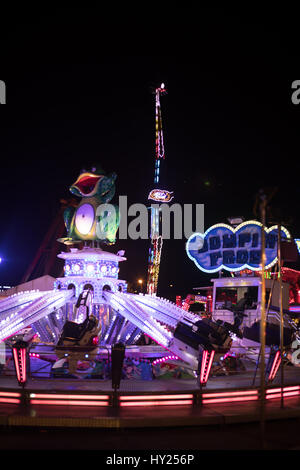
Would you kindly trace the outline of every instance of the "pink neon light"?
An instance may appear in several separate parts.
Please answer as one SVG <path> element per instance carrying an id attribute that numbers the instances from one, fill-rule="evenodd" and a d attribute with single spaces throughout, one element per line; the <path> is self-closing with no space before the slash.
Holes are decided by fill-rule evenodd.
<path id="1" fill-rule="evenodd" d="M 120 397 L 120 401 L 139 400 L 157 400 L 174 399 L 193 399 L 193 394 L 183 394 L 179 395 L 143 395 L 137 396 L 139 395 L 133 396 L 129 396 L 121 395 Z"/>
<path id="2" fill-rule="evenodd" d="M 164 362 L 170 359 L 172 360 L 173 359 L 177 360 L 179 359 L 178 356 L 174 355 L 166 356 L 162 358 L 156 359 L 157 360 L 153 361 L 153 365 L 156 365 L 158 363 Z"/>
<path id="3" fill-rule="evenodd" d="M 281 392 L 281 388 L 273 388 L 275 389 L 270 389 L 265 392 L 268 394 L 273 394 L 271 393 Z"/>
<path id="4" fill-rule="evenodd" d="M 18 358 L 18 354 L 17 349 L 13 349 L 13 353 L 16 370 L 18 383 L 19 382 L 21 381 L 20 378 L 21 378 L 20 375 L 20 370 Z"/>
<path id="5" fill-rule="evenodd" d="M 200 380 L 202 384 L 205 384 L 207 382 L 212 364 L 213 359 L 215 352 L 213 349 L 210 353 L 206 350 L 204 350 L 203 353 L 201 368 Z M 207 362 L 208 360 L 208 364 Z"/>
<path id="6" fill-rule="evenodd" d="M 289 391 L 295 391 L 300 390 L 300 386 L 287 386 L 289 387 L 284 387 L 283 390 L 284 392 Z M 281 392 L 281 388 L 274 388 L 272 389 L 268 389 L 266 393 L 269 394 L 275 393 L 277 392 Z"/>
<path id="7" fill-rule="evenodd" d="M 57 399 L 64 399 L 68 400 L 79 399 L 87 400 L 91 399 L 96 400 L 107 400 L 109 399 L 109 395 L 86 395 L 66 394 L 50 394 L 32 393 L 31 396 L 33 398 Z"/>
<path id="8" fill-rule="evenodd" d="M 5 392 L 7 391 L 3 392 L 4 391 L 0 392 L 0 396 L 13 397 L 20 397 L 21 395 L 20 393 L 16 392 Z"/>
<path id="9" fill-rule="evenodd" d="M 266 398 L 267 399 L 280 398 L 281 396 L 281 394 L 274 394 L 272 395 L 267 395 Z"/>
<path id="10" fill-rule="evenodd" d="M 212 397 L 225 397 L 234 396 L 253 395 L 257 395 L 257 390 L 254 390 L 250 391 L 245 391 L 227 392 L 211 393 L 207 393 L 203 394 L 203 397 L 207 398 Z"/>
<path id="11" fill-rule="evenodd" d="M 217 403 L 235 402 L 237 401 L 251 401 L 258 400 L 258 396 L 243 396 L 245 397 L 241 397 L 223 398 L 219 398 L 213 399 L 203 400 L 202 404 Z"/>
<path id="12" fill-rule="evenodd" d="M 296 391 L 292 392 L 284 392 L 283 395 L 284 397 L 295 396 L 299 395 L 300 393 L 299 391 Z"/>
<path id="13" fill-rule="evenodd" d="M 120 405 L 121 407 L 140 406 L 152 406 L 150 405 L 158 406 L 163 405 L 161 406 L 180 405 L 192 405 L 194 401 L 190 400 L 167 400 L 163 401 L 143 401 L 131 402 L 133 401 L 125 402 L 121 402 Z"/>
<path id="14" fill-rule="evenodd" d="M 283 397 L 287 397 L 298 396 L 300 393 L 299 391 L 295 391 L 291 392 L 285 392 L 283 393 Z M 266 396 L 266 399 L 281 398 L 281 393 L 277 393 L 279 394 L 270 394 Z"/>
<path id="15" fill-rule="evenodd" d="M 280 364 L 281 362 L 281 358 L 280 351 L 277 351 L 273 362 L 271 370 L 269 376 L 268 380 L 271 381 L 275 378 L 277 372 Z"/>
<path id="16" fill-rule="evenodd" d="M 284 391 L 295 390 L 299 390 L 300 388 L 300 386 L 291 386 L 287 387 L 284 387 L 283 389 Z"/>
<path id="17" fill-rule="evenodd" d="M 106 401 L 99 401 L 69 400 L 47 400 L 31 399 L 30 402 L 32 404 L 39 404 L 46 405 L 44 404 L 51 405 L 62 405 L 81 406 L 108 406 L 109 403 Z"/>
<path id="18" fill-rule="evenodd" d="M 21 352 L 21 365 L 22 363 L 21 370 L 21 376 L 23 384 L 25 381 L 26 383 L 26 351 L 25 347 L 24 350 L 22 347 Z"/>
<path id="19" fill-rule="evenodd" d="M 0 398 L 0 403 L 13 403 L 17 404 L 20 403 L 20 400 L 15 398 Z"/>
<path id="20" fill-rule="evenodd" d="M 204 381 L 204 373 L 206 361 L 207 356 L 208 352 L 209 351 L 204 350 L 203 353 L 202 361 L 201 365 L 200 382 L 203 383 Z"/>

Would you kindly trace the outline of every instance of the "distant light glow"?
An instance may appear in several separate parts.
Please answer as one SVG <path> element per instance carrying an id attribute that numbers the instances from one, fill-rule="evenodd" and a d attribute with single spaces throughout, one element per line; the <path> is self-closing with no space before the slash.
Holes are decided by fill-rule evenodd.
<path id="1" fill-rule="evenodd" d="M 166 190 L 158 189 L 154 189 L 152 190 L 151 190 L 148 196 L 148 199 L 161 202 L 170 202 L 173 198 L 173 192 L 168 191 Z"/>

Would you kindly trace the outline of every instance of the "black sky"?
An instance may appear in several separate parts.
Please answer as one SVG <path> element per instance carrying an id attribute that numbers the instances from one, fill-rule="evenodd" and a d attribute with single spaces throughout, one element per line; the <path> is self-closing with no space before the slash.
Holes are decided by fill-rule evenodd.
<path id="1" fill-rule="evenodd" d="M 149 89 L 164 81 L 169 93 L 161 99 L 166 156 L 164 178 L 165 187 L 175 192 L 174 203 L 205 203 L 205 229 L 216 222 L 226 222 L 229 215 L 242 215 L 246 218 L 253 218 L 253 206 L 257 192 L 262 187 L 279 187 L 271 205 L 280 207 L 284 215 L 293 219 L 289 228 L 294 237 L 300 237 L 300 223 L 298 213 L 299 189 L 300 107 L 291 103 L 291 82 L 299 78 L 299 56 L 296 43 L 297 21 L 289 12 L 229 11 L 224 9 L 174 10 L 174 17 L 154 17 L 152 21 L 141 12 L 139 16 L 116 17 L 95 9 L 62 9 L 24 15 L 21 11 L 7 14 L 7 27 L 2 32 L 0 78 L 7 84 L 7 105 L 0 107 L 1 206 L 0 255 L 3 259 L 0 269 L 0 284 L 17 284 L 26 270 L 58 210 L 60 199 L 68 196 L 68 188 L 75 180 L 81 170 L 99 162 L 108 172 L 114 171 L 118 174 L 116 195 L 127 195 L 129 202 L 146 202 L 147 191 L 153 182 L 155 141 L 154 98 Z M 196 285 L 208 285 L 210 276 L 201 273 L 186 256 L 184 241 L 166 241 L 163 248 L 159 293 L 174 299 L 175 294 L 186 294 Z M 121 277 L 133 282 L 140 277 L 146 278 L 148 242 L 130 241 L 116 243 L 116 249 L 125 248 L 128 261 L 121 266 Z"/>

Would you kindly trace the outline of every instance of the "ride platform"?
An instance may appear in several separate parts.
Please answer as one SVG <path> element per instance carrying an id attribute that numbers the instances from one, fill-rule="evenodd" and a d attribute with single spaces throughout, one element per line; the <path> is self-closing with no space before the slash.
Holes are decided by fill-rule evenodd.
<path id="1" fill-rule="evenodd" d="M 260 377 L 258 372 L 254 381 L 254 369 L 233 375 L 210 377 L 205 387 L 200 388 L 196 379 L 158 379 L 150 381 L 140 380 L 122 380 L 119 389 L 113 390 L 111 380 L 52 379 L 29 378 L 24 388 L 19 386 L 15 377 L 0 377 L 0 424 L 4 426 L 57 427 L 117 428 L 196 426 L 260 421 L 261 413 Z M 300 369 L 286 366 L 284 370 L 284 386 L 281 391 L 279 373 L 271 384 L 266 384 L 265 419 L 270 420 L 300 417 Z M 283 408 L 281 399 L 283 395 Z"/>

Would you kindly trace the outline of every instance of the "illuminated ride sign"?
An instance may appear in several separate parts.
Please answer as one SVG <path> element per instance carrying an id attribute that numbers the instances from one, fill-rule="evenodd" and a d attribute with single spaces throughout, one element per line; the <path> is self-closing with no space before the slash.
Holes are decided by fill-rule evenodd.
<path id="1" fill-rule="evenodd" d="M 173 192 L 170 192 L 166 190 L 156 189 L 152 189 L 154 190 L 150 191 L 148 198 L 157 202 L 170 202 L 173 198 Z"/>
<path id="2" fill-rule="evenodd" d="M 191 235 L 186 244 L 186 250 L 189 257 L 196 265 L 199 269 L 205 272 L 212 273 L 224 269 L 230 271 L 238 271 L 246 269 L 258 272 L 261 268 L 261 223 L 254 221 L 246 221 L 234 228 L 226 224 L 217 224 L 209 228 L 204 234 L 196 233 Z M 266 260 L 265 265 L 267 270 L 277 262 L 277 249 L 278 227 L 274 226 L 265 229 Z M 281 227 L 281 239 L 290 239 L 290 233 L 283 227 Z"/>

